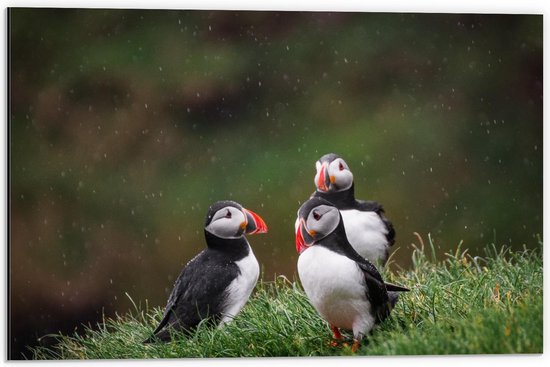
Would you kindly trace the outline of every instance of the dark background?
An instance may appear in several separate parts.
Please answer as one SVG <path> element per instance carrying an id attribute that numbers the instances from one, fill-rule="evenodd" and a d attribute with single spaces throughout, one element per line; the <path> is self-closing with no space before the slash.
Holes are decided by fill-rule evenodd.
<path id="1" fill-rule="evenodd" d="M 280 274 L 295 278 L 294 220 L 297 208 L 313 191 L 314 162 L 328 151 L 342 154 L 355 176 L 357 198 L 382 201 L 398 233 L 392 267 L 409 267 L 412 242 L 419 244 L 413 232 L 433 237 L 441 257 L 460 243 L 473 254 L 483 254 L 480 249 L 490 243 L 518 248 L 535 246 L 542 231 L 542 33 L 542 16 L 351 13 L 32 9 L 10 9 L 10 73 L 9 151 L 10 155 L 9 339 L 11 358 L 21 358 L 25 348 L 47 333 L 82 331 L 82 325 L 133 308 L 126 294 L 143 307 L 163 306 L 181 267 L 204 247 L 203 224 L 208 206 L 219 199 L 233 199 L 263 216 L 270 233 L 249 238 L 267 281 Z"/>

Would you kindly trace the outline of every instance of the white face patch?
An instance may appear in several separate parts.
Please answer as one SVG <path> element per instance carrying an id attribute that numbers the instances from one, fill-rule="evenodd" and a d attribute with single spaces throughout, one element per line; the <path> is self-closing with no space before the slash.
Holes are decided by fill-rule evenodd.
<path id="1" fill-rule="evenodd" d="M 228 239 L 240 237 L 244 232 L 241 226 L 246 221 L 244 214 L 238 209 L 232 206 L 228 206 L 217 211 L 214 215 L 209 225 L 205 229 L 212 234 L 218 237 Z"/>
<path id="2" fill-rule="evenodd" d="M 346 162 L 342 158 L 337 158 L 329 164 L 328 169 L 328 174 L 331 179 L 331 190 L 338 191 L 342 191 L 350 188 L 353 183 L 353 175 L 348 166 Z"/>
<path id="3" fill-rule="evenodd" d="M 311 236 L 316 240 L 319 240 L 325 237 L 334 231 L 338 225 L 340 221 L 340 215 L 338 209 L 334 207 L 326 205 L 320 205 L 311 210 L 306 221 L 307 230 L 309 231 Z M 314 234 L 311 234 L 313 230 Z"/>

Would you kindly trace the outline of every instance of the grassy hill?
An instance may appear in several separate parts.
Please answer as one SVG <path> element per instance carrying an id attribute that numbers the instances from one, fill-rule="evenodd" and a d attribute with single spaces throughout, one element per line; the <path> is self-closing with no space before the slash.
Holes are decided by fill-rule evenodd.
<path id="1" fill-rule="evenodd" d="M 386 271 L 385 279 L 411 287 L 411 291 L 401 297 L 391 317 L 374 330 L 358 351 L 358 355 L 474 354 L 543 353 L 543 288 L 542 243 L 535 249 L 515 252 L 490 246 L 486 248 L 484 256 L 472 256 L 458 246 L 455 252 L 446 254 L 446 259 L 439 261 L 435 259 L 434 246 L 431 239 L 426 247 L 419 236 L 421 244 L 412 254 L 412 270 Z M 33 358 L 40 359 L 117 359 L 211 357 L 310 356 L 351 355 L 351 347 L 330 347 L 331 334 L 327 325 L 315 312 L 298 282 L 280 276 L 275 282 L 259 282 L 254 295 L 234 322 L 219 330 L 202 324 L 191 338 L 179 334 L 172 343 L 144 345 L 140 342 L 150 334 L 162 315 L 161 308 L 148 309 L 147 305 L 136 304 L 134 312 L 109 319 L 93 328 L 87 328 L 83 335 L 57 336 L 59 343 L 56 349 L 37 348 L 33 350 Z"/>

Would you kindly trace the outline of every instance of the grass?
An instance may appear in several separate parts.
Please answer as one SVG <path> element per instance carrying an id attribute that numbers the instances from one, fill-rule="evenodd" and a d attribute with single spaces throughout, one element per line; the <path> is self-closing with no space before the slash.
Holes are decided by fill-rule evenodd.
<path id="1" fill-rule="evenodd" d="M 454 253 L 448 253 L 443 261 L 435 259 L 431 237 L 427 250 L 419 237 L 422 245 L 412 253 L 413 269 L 384 274 L 387 280 L 411 287 L 411 291 L 401 297 L 391 317 L 375 329 L 356 354 L 361 355 L 474 354 L 543 353 L 543 293 L 542 242 L 536 249 L 512 252 L 504 248 L 499 250 L 494 246 L 487 247 L 484 256 L 471 256 L 459 246 Z M 192 338 L 177 334 L 173 343 L 144 345 L 140 342 L 148 336 L 161 318 L 162 309 L 137 306 L 131 313 L 106 320 L 95 328 L 86 328 L 84 335 L 57 335 L 58 344 L 55 349 L 33 348 L 33 359 L 119 359 L 207 357 L 314 356 L 351 355 L 350 347 L 329 347 L 331 334 L 325 321 L 320 318 L 308 301 L 298 282 L 279 277 L 274 282 L 259 282 L 255 292 L 243 310 L 233 322 L 222 329 L 216 329 L 202 323 Z"/>

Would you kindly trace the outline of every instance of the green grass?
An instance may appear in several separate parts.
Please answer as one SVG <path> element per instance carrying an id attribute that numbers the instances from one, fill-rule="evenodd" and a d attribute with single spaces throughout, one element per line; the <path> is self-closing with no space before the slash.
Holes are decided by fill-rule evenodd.
<path id="1" fill-rule="evenodd" d="M 428 248 L 416 248 L 412 254 L 413 268 L 385 274 L 387 280 L 409 286 L 412 291 L 402 296 L 390 318 L 376 328 L 356 354 L 366 355 L 458 354 L 543 353 L 543 299 L 542 242 L 537 249 L 514 252 L 489 245 L 483 256 L 471 256 L 459 246 L 454 254 L 446 254 L 446 260 L 435 261 L 431 237 Z M 55 349 L 37 348 L 32 351 L 34 359 L 174 358 L 197 357 L 320 356 L 352 354 L 349 347 L 330 347 L 331 334 L 327 325 L 312 308 L 298 282 L 280 277 L 273 282 L 259 282 L 255 292 L 243 310 L 233 322 L 222 329 L 216 329 L 202 323 L 192 337 L 177 335 L 172 343 L 144 345 L 140 342 L 150 334 L 162 315 L 162 308 L 149 309 L 139 305 L 129 314 L 106 320 L 95 328 L 87 328 L 84 335 L 56 336 L 59 343 Z"/>

